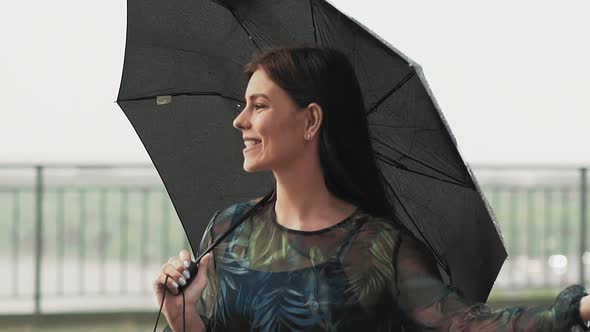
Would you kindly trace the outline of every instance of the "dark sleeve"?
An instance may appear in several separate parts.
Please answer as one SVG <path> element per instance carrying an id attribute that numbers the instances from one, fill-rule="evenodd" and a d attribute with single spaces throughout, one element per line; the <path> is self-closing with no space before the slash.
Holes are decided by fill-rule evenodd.
<path id="1" fill-rule="evenodd" d="M 581 319 L 579 313 L 579 304 L 582 297 L 587 294 L 583 286 L 577 285 L 572 285 L 559 293 L 553 305 L 533 307 L 509 307 L 493 311 L 486 303 L 471 302 L 462 297 L 457 289 L 443 283 L 439 273 L 433 256 L 426 246 L 411 236 L 401 232 L 398 237 L 393 256 L 395 275 L 392 289 L 399 307 L 409 320 L 421 329 L 437 331 L 588 331 Z"/>
<path id="2" fill-rule="evenodd" d="M 213 256 L 213 264 L 210 264 L 207 273 L 207 284 L 197 304 L 197 310 L 208 331 L 211 331 L 210 320 L 212 314 L 213 306 L 215 302 L 214 300 L 217 287 L 216 288 L 217 277 L 215 267 L 215 256 Z M 213 227 L 215 224 L 216 218 L 220 212 L 218 209 L 213 215 L 203 235 L 198 251 L 197 256 L 204 252 L 214 241 L 213 234 Z"/>
<path id="3" fill-rule="evenodd" d="M 215 295 L 213 284 L 215 280 L 215 271 L 214 264 L 211 264 L 207 272 L 207 285 L 197 303 L 197 311 L 206 327 L 208 332 L 211 330 L 210 325 L 210 319 L 212 311 L 214 295 Z M 195 258 L 199 256 L 203 252 L 211 245 L 213 241 L 212 231 L 217 215 L 221 212 L 218 209 L 213 215 L 208 224 L 200 242 Z M 161 332 L 172 332 L 171 328 L 167 324 Z"/>

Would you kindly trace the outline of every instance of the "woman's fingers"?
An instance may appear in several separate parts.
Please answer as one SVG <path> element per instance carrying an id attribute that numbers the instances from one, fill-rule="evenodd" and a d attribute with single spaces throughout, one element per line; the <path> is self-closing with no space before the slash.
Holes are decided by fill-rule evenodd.
<path id="1" fill-rule="evenodd" d="M 178 256 L 173 256 L 169 258 L 167 262 L 162 265 L 159 274 L 153 282 L 153 287 L 158 306 L 163 302 L 165 290 L 174 295 L 179 295 L 179 287 L 186 285 L 189 278 L 194 278 L 196 277 L 189 272 L 188 267 L 193 263 L 189 251 L 185 250 L 181 250 Z M 190 299 L 195 299 L 199 297 L 205 285 L 197 285 L 193 286 L 192 283 L 187 289 L 191 290 L 188 294 Z M 174 312 L 177 300 L 170 298 L 164 305 L 164 311 L 169 313 L 169 314 Z M 206 284 L 203 273 L 197 273 L 197 266 L 195 265 L 190 269 L 194 269 L 194 274 L 202 274 L 200 283 L 195 282 L 195 284 Z"/>
<path id="2" fill-rule="evenodd" d="M 203 257 L 199 263 L 199 267 L 196 278 L 195 282 L 197 286 L 195 286 L 199 289 L 203 289 L 206 286 L 207 282 L 207 278 L 206 274 L 210 264 L 212 264 L 212 255 L 213 254 L 209 253 L 204 256 Z"/>
<path id="3" fill-rule="evenodd" d="M 206 271 L 212 257 L 210 253 L 203 257 L 199 265 L 197 276 L 192 275 L 187 268 L 193 263 L 189 251 L 185 250 L 181 250 L 178 256 L 173 256 L 169 258 L 167 262 L 163 264 L 160 270 L 160 273 L 155 281 L 155 290 L 161 297 L 161 293 L 164 283 L 169 291 L 175 295 L 179 293 L 178 287 L 186 285 L 189 278 L 198 278 L 195 281 L 196 286 L 191 288 L 199 293 L 200 293 L 206 284 Z"/>
<path id="4" fill-rule="evenodd" d="M 173 294 L 178 294 L 178 284 L 173 277 L 161 272 L 158 277 L 158 280 L 157 280 L 160 285 L 160 286 L 166 284 L 166 288 Z M 167 282 L 166 280 L 167 277 Z"/>
<path id="5" fill-rule="evenodd" d="M 191 261 L 191 257 L 189 252 L 188 251 L 183 249 L 184 250 L 181 250 L 179 254 L 179 258 L 184 261 Z"/>
<path id="6" fill-rule="evenodd" d="M 205 287 L 207 283 L 207 270 L 209 266 L 211 259 L 212 255 L 213 254 L 209 253 L 203 257 L 198 265 L 198 268 L 196 268 L 192 271 L 197 275 L 191 277 L 196 279 L 188 286 L 187 289 L 191 295 L 191 298 L 198 298 Z"/>
<path id="7" fill-rule="evenodd" d="M 178 282 L 175 281 L 174 277 L 170 276 L 163 272 L 160 272 L 154 283 L 154 289 L 160 296 L 163 291 L 165 284 L 165 287 L 169 292 L 173 294 L 177 294 L 178 292 Z"/>
<path id="8" fill-rule="evenodd" d="M 174 267 L 175 268 L 181 273 L 182 273 L 185 280 L 190 278 L 192 277 L 190 273 L 187 268 L 188 267 L 190 262 L 182 259 L 178 256 L 174 256 L 169 259 L 168 263 Z"/>
<path id="9" fill-rule="evenodd" d="M 188 278 L 190 278 L 190 275 L 179 257 L 171 257 L 167 263 L 163 264 L 160 271 L 159 280 L 164 285 L 165 276 L 169 276 L 167 286 L 175 295 L 178 291 L 178 285 L 185 285 Z"/>

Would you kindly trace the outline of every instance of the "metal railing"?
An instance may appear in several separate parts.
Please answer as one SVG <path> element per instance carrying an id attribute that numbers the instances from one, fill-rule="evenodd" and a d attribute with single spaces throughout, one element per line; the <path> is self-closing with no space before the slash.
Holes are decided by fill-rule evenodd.
<path id="1" fill-rule="evenodd" d="M 7 288 L 0 288 L 0 313 L 25 312 L 37 313 L 67 310 L 100 310 L 100 300 L 109 308 L 116 304 L 122 309 L 155 309 L 156 303 L 147 299 L 152 296 L 150 285 L 163 262 L 183 248 L 190 247 L 168 196 L 152 165 L 34 165 L 0 164 L 0 261 L 0 272 Z M 573 283 L 585 284 L 588 279 L 590 256 L 587 249 L 588 195 L 588 167 L 491 166 L 481 165 L 473 168 L 477 180 L 496 216 L 510 257 L 503 266 L 494 289 L 557 288 Z"/>
<path id="2" fill-rule="evenodd" d="M 146 299 L 150 294 L 150 282 L 157 275 L 160 265 L 181 248 L 189 248 L 189 244 L 169 198 L 153 167 L 144 165 L 82 166 L 55 165 L 24 167 L 13 165 L 0 165 L 0 171 L 11 174 L 0 179 L 0 218 L 3 230 L 0 234 L 0 256 L 3 278 L 9 287 L 0 292 L 0 312 L 18 312 L 30 310 L 35 313 L 49 310 L 97 308 L 83 299 L 108 296 L 122 298 L 124 302 L 136 298 L 125 306 L 132 308 L 146 307 Z M 24 298 L 33 300 L 33 309 L 21 302 Z M 62 305 L 69 300 L 71 305 Z"/>
<path id="3" fill-rule="evenodd" d="M 573 283 L 585 284 L 589 277 L 587 265 L 590 264 L 590 254 L 587 247 L 588 225 L 588 167 L 560 167 L 521 165 L 523 166 L 478 166 L 477 177 L 483 191 L 495 214 L 502 231 L 509 258 L 505 263 L 496 282 L 496 289 L 557 288 Z"/>

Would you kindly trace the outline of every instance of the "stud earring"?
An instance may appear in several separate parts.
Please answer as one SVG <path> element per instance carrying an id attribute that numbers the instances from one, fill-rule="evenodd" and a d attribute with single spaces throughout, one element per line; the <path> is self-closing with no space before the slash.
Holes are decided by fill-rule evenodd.
<path id="1" fill-rule="evenodd" d="M 308 140 L 311 138 L 311 134 L 308 133 L 306 137 L 307 141 Z"/>

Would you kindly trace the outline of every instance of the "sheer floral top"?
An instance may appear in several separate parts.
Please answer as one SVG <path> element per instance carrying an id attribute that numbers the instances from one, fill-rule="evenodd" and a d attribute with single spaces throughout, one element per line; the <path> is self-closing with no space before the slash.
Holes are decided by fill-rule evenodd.
<path id="1" fill-rule="evenodd" d="M 467 301 L 453 288 L 443 283 L 432 255 L 420 242 L 385 219 L 373 217 L 360 208 L 334 226 L 316 231 L 299 231 L 286 228 L 277 223 L 273 200 L 241 224 L 213 250 L 215 263 L 208 271 L 208 284 L 197 304 L 197 309 L 208 331 L 588 331 L 579 317 L 579 300 L 586 292 L 582 286 L 573 285 L 560 292 L 553 305 L 534 307 L 512 307 L 493 310 L 486 304 Z M 236 204 L 215 213 L 209 224 L 199 248 L 199 253 L 237 221 L 245 209 L 252 207 L 256 200 Z"/>

